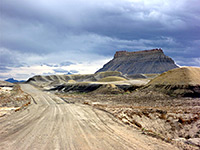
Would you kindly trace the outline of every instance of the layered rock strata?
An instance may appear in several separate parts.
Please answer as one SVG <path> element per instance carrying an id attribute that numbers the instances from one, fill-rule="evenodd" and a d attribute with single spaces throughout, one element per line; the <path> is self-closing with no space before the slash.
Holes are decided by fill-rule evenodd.
<path id="1" fill-rule="evenodd" d="M 127 75 L 136 74 L 141 74 L 139 73 L 148 74 L 159 74 L 164 72 L 178 67 L 171 58 L 167 56 L 164 54 L 162 49 L 151 49 L 153 50 L 148 50 L 133 52 L 121 51 L 117 51 L 115 54 L 113 59 L 106 64 L 99 70 L 96 72 L 113 71 L 118 71 L 123 73 L 124 74 L 129 74 Z"/>

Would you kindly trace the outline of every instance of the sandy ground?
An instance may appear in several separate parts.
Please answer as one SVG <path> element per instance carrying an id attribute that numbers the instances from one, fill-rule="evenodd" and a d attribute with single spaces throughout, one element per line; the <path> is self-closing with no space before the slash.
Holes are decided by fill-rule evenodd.
<path id="1" fill-rule="evenodd" d="M 25 85 L 21 85 L 23 90 L 31 95 L 34 98 L 28 108 L 16 112 L 12 115 L 3 117 L 0 118 L 0 150 L 9 149 L 13 150 L 40 149 L 50 149 L 57 150 L 55 149 L 90 150 L 98 149 L 103 150 L 116 149 L 125 150 L 129 149 L 134 150 L 174 150 L 179 149 L 174 146 L 161 140 L 142 134 L 142 132 L 123 124 L 110 114 L 87 105 L 83 105 L 79 103 L 71 104 L 73 103 L 68 103 L 67 99 L 64 101 L 55 95 L 43 92 L 30 85 Z"/>
<path id="2" fill-rule="evenodd" d="M 72 103 L 81 103 L 92 106 L 92 107 L 103 110 L 111 114 L 126 125 L 137 129 L 148 135 L 176 145 L 181 149 L 188 150 L 196 150 L 200 148 L 200 98 L 173 98 L 168 96 L 161 93 L 153 92 L 143 92 L 135 92 L 128 94 L 75 94 L 57 93 L 57 95 L 64 99 L 68 99 Z"/>

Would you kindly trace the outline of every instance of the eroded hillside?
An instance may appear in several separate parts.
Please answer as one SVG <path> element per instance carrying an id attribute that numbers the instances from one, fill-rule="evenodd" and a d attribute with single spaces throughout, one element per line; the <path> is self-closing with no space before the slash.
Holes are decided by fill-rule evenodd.
<path id="1" fill-rule="evenodd" d="M 150 50 L 147 50 L 134 52 L 120 51 L 116 52 L 113 59 L 106 64 L 99 70 L 96 72 L 113 71 L 118 71 L 123 73 L 124 74 L 132 75 L 133 74 L 137 74 L 144 73 L 142 74 L 162 73 L 171 69 L 176 68 L 178 67 L 171 58 L 167 56 L 164 54 L 162 49 L 154 49 Z"/>
<path id="2" fill-rule="evenodd" d="M 178 68 L 170 70 L 160 75 L 154 79 L 149 82 L 145 87 L 144 90 L 151 91 L 156 91 L 160 92 L 173 96 L 178 97 L 176 96 L 193 97 L 200 97 L 200 68 L 198 67 L 180 67 L 182 68 Z"/>
<path id="3" fill-rule="evenodd" d="M 0 117 L 7 115 L 15 111 L 19 111 L 19 110 L 24 108 L 28 106 L 31 102 L 31 98 L 28 94 L 23 92 L 20 87 L 19 85 L 10 83 L 9 82 L 1 81 L 0 82 Z"/>

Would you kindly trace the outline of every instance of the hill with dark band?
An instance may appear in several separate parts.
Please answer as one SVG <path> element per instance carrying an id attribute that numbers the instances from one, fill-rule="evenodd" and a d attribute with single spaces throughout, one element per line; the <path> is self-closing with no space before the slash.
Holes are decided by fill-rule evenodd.
<path id="1" fill-rule="evenodd" d="M 145 89 L 154 91 L 158 91 L 172 96 L 176 96 L 193 97 L 200 97 L 200 68 L 198 67 L 180 67 L 182 68 L 178 68 L 167 71 L 152 80 L 146 85 Z"/>

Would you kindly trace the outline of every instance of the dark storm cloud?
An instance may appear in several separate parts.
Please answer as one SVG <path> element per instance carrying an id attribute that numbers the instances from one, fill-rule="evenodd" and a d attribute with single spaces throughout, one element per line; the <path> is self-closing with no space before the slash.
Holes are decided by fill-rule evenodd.
<path id="1" fill-rule="evenodd" d="M 17 54 L 6 49 L 1 49 L 0 47 L 0 70 L 8 71 L 11 70 L 6 67 L 21 67 L 25 65 L 25 64 L 20 62 L 18 58 L 18 54 Z"/>
<path id="2" fill-rule="evenodd" d="M 23 63 L 31 64 L 42 60 L 42 63 L 60 63 L 66 61 L 77 60 L 85 60 L 89 61 L 101 58 L 97 56 L 107 56 L 112 57 L 116 50 L 139 50 L 157 48 L 163 48 L 165 53 L 173 58 L 182 65 L 192 64 L 198 66 L 200 65 L 198 61 L 200 57 L 199 49 L 200 33 L 200 17 L 199 0 L 155 0 L 151 1 L 147 0 L 96 0 L 98 1 L 89 0 L 85 1 L 81 0 L 69 1 L 71 0 L 60 0 L 56 1 L 52 0 L 35 1 L 31 0 L 18 0 L 16 3 L 11 0 L 1 0 L 0 12 L 0 48 L 9 50 L 8 57 L 1 56 L 1 63 L 4 67 L 21 65 Z M 12 56 L 16 53 L 21 54 L 20 60 L 15 60 Z M 32 57 L 31 61 L 27 58 L 30 54 L 39 57 Z M 188 62 L 183 61 L 186 57 Z"/>

